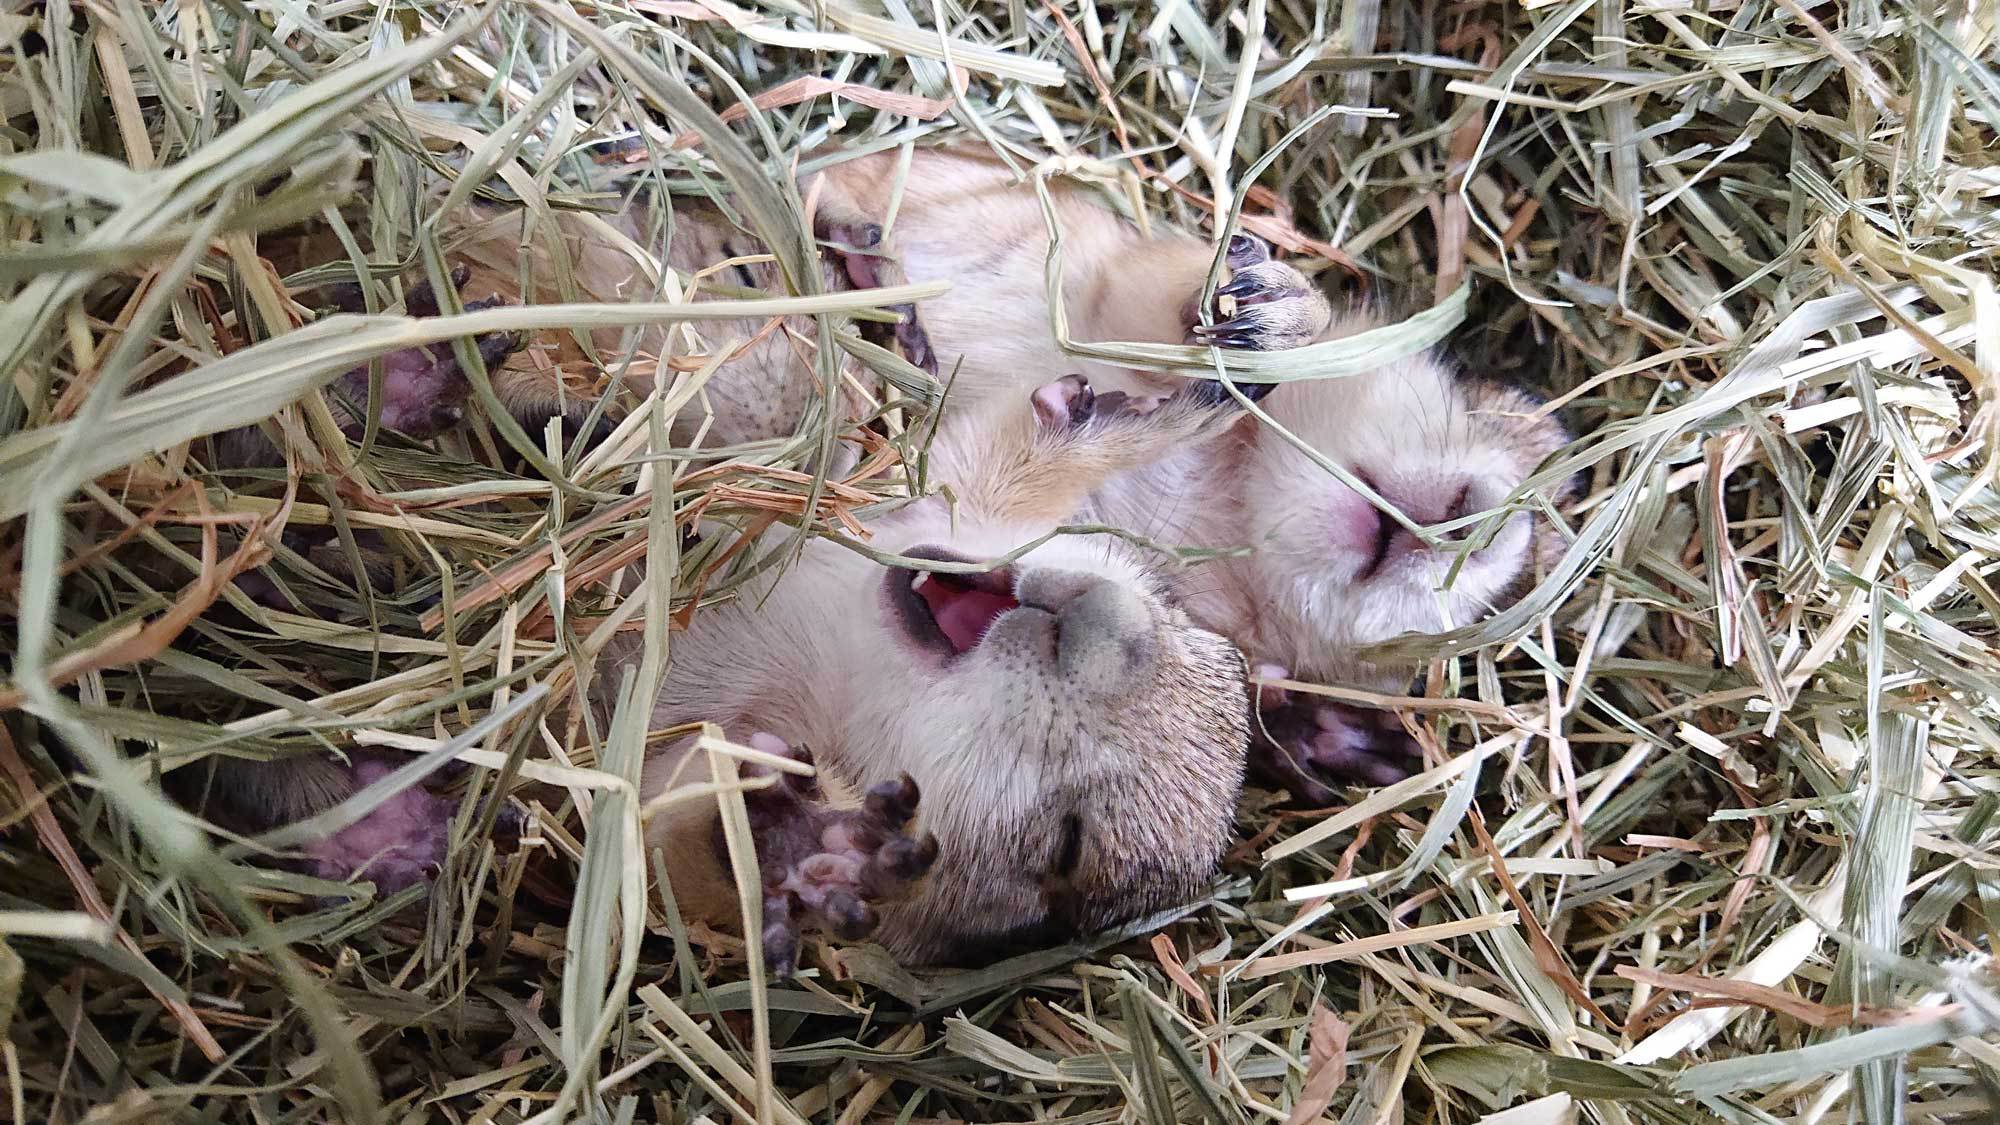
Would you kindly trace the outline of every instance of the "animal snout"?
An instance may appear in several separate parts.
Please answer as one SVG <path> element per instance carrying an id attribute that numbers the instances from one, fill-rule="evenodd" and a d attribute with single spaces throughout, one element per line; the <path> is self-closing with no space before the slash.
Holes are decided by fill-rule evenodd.
<path id="1" fill-rule="evenodd" d="M 1391 479 L 1380 483 L 1362 478 L 1407 521 L 1424 528 L 1451 522 L 1485 509 L 1485 498 L 1476 478 L 1461 474 L 1440 474 L 1433 476 Z M 1371 575 L 1384 564 L 1428 549 L 1428 545 L 1394 516 L 1355 494 L 1341 516 L 1348 535 L 1371 552 L 1371 560 L 1363 575 Z M 1445 539 L 1451 539 L 1455 533 L 1446 532 Z"/>
<path id="2" fill-rule="evenodd" d="M 1056 619 L 1055 650 L 1057 674 L 1069 686 L 1090 695 L 1105 695 L 1125 690 L 1149 672 L 1156 651 L 1156 621 L 1146 598 L 1128 586 L 1104 577 L 1066 572 L 1043 572 L 1026 575 L 1017 590 L 1020 603 L 1052 612 Z"/>
<path id="3" fill-rule="evenodd" d="M 1459 519 L 1482 509 L 1475 497 L 1477 481 L 1469 474 L 1441 473 L 1416 477 L 1398 477 L 1371 484 L 1375 491 L 1411 521 L 1421 526 L 1431 526 Z"/>

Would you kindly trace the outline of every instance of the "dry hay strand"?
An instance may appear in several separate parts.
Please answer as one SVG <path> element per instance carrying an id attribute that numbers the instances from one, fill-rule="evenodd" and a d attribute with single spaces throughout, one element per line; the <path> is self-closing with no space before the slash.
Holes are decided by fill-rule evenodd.
<path id="1" fill-rule="evenodd" d="M 10 6 L 0 28 L 0 608 L 13 619 L 0 754 L 0 1105 L 15 1120 L 1235 1121 L 1780 1122 L 1987 1120 L 2000 1067 L 1993 974 L 1995 783 L 1995 379 L 2000 373 L 1992 10 L 1980 5 L 1568 2 L 929 5 L 659 0 L 392 7 L 191 0 Z M 896 360 L 856 346 L 814 362 L 880 397 L 888 422 L 849 481 L 800 471 L 837 421 L 822 409 L 789 442 L 667 455 L 641 417 L 600 457 L 486 416 L 432 453 L 379 431 L 347 442 L 320 387 L 371 356 L 473 332 L 628 327 L 679 316 L 684 355 L 642 357 L 688 402 L 720 350 L 669 287 L 653 303 L 312 318 L 307 289 L 367 271 L 387 298 L 445 269 L 424 177 L 539 208 L 587 204 L 607 159 L 671 194 L 728 193 L 806 232 L 801 200 L 781 190 L 804 151 L 861 152 L 958 137 L 1112 185 L 1143 222 L 1253 231 L 1372 299 L 1465 315 L 1451 346 L 1469 367 L 1544 388 L 1581 435 L 1538 478 L 1582 477 L 1565 556 L 1520 605 L 1429 646 L 1428 697 L 1405 707 L 1433 752 L 1430 771 L 1327 812 L 1283 812 L 1252 792 L 1226 879 L 1183 915 L 970 972 L 910 974 L 868 948 L 809 947 L 805 978 L 767 987 L 735 938 L 687 924 L 640 880 L 631 779 L 650 731 L 570 718 L 604 629 L 634 629 L 657 654 L 672 624 L 771 561 L 679 542 L 695 515 L 855 536 L 865 511 L 920 475 L 921 450 L 900 422 L 923 398 Z M 409 751 L 415 774 L 462 757 L 479 792 L 523 778 L 543 785 L 521 848 L 501 855 L 469 812 L 435 894 L 422 903 L 252 866 L 274 842 L 212 837 L 160 797 L 159 776 L 220 754 L 274 757 L 353 745 Z M 394 581 L 344 580 L 283 543 L 286 527 L 384 533 Z M 282 470 L 214 471 L 208 436 L 254 423 L 282 441 Z M 745 293 L 744 315 L 813 317 L 844 338 L 869 301 Z M 275 233 L 304 226 L 345 247 L 312 272 L 285 274 L 267 256 Z M 230 582 L 253 567 L 296 595 L 298 613 L 268 610 Z M 609 576 L 642 559 L 660 581 L 643 608 Z"/>

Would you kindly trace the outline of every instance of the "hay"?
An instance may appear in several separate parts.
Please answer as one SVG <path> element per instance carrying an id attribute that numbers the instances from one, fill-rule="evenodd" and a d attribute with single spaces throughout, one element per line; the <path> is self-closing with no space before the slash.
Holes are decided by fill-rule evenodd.
<path id="1" fill-rule="evenodd" d="M 0 511 L 11 679 L 0 761 L 0 1086 L 12 1120 L 1292 1121 L 1733 1121 L 1986 1120 L 2000 1065 L 1993 976 L 1996 705 L 1993 470 L 2000 357 L 1992 10 L 1963 4 L 1377 4 L 907 6 L 668 0 L 443 8 L 196 0 L 172 6 L 51 3 L 0 13 Z M 417 274 L 443 274 L 421 176 L 540 205 L 587 194 L 604 143 L 640 140 L 675 191 L 725 184 L 802 265 L 805 223 L 779 172 L 802 149 L 878 149 L 955 133 L 1122 181 L 1148 221 L 1201 226 L 1220 213 L 1417 311 L 1472 286 L 1456 350 L 1472 366 L 1548 388 L 1584 434 L 1543 475 L 1584 474 L 1569 554 L 1522 606 L 1445 640 L 1422 721 L 1455 758 L 1329 816 L 1244 805 L 1245 843 L 1213 900 L 1150 941 L 1116 935 L 971 973 L 915 977 L 858 948 L 831 974 L 766 988 L 732 942 L 643 899 L 630 772 L 646 733 L 627 706 L 606 732 L 562 726 L 592 633 L 620 620 L 597 584 L 608 565 L 640 558 L 677 592 L 638 618 L 657 660 L 671 611 L 726 593 L 736 572 L 670 533 L 693 512 L 784 515 L 835 529 L 901 473 L 844 489 L 791 472 L 830 422 L 730 463 L 568 457 L 559 444 L 499 422 L 433 456 L 378 436 L 350 448 L 314 388 L 372 354 L 474 328 L 649 321 L 653 306 L 303 320 L 289 280 L 259 263 L 256 234 L 303 221 L 338 234 L 359 264 L 357 232 Z M 429 751 L 339 817 L 462 752 L 482 786 L 523 776 L 562 793 L 519 854 L 459 848 L 428 911 L 247 865 L 251 842 L 213 843 L 159 797 L 152 775 L 222 752 L 268 756 L 360 743 Z M 269 612 L 230 587 L 279 523 L 392 530 L 405 576 L 390 588 L 354 589 L 283 548 L 270 567 L 314 612 Z M 270 418 L 293 472 L 207 472 L 200 436 Z M 853 301 L 746 293 L 762 312 L 851 310 Z M 1286 132 L 1320 106 L 1343 107 L 1281 149 Z M 532 464 L 521 476 L 489 468 L 509 446 Z M 58 741 L 89 767 L 65 781 Z"/>

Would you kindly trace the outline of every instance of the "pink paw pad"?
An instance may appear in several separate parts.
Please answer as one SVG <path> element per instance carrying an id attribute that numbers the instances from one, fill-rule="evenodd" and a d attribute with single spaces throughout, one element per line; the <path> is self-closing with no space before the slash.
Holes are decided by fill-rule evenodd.
<path id="1" fill-rule="evenodd" d="M 1253 770 L 1286 790 L 1296 801 L 1313 806 L 1332 805 L 1338 798 L 1337 785 L 1388 785 L 1413 775 L 1422 768 L 1422 750 L 1393 713 L 1345 705 L 1260 685 L 1251 760 Z M 1258 670 L 1259 679 L 1288 678 L 1282 670 L 1267 665 Z"/>
<path id="2" fill-rule="evenodd" d="M 461 422 L 472 385 L 449 342 L 392 351 L 382 358 L 382 395 L 379 411 L 381 426 L 420 439 L 430 438 Z M 474 338 L 482 361 L 490 370 L 520 346 L 521 340 L 509 333 L 490 333 Z M 340 378 L 338 392 L 358 409 L 365 410 L 369 397 L 369 368 L 363 365 Z M 440 314 L 440 306 L 428 282 L 410 288 L 405 305 L 410 316 L 433 317 Z M 345 312 L 365 311 L 360 289 L 352 284 L 336 287 L 331 294 L 334 306 Z M 454 288 L 462 288 L 470 278 L 470 269 L 461 265 L 450 275 Z M 501 305 L 498 297 L 464 303 L 467 312 Z M 365 426 L 365 414 L 344 426 L 350 437 L 359 437 Z"/>
<path id="3" fill-rule="evenodd" d="M 429 880 L 442 864 L 457 803 L 416 785 L 387 799 L 360 820 L 324 838 L 308 843 L 302 848 L 309 874 L 336 882 L 356 878 L 374 883 L 380 893 L 389 894 Z M 391 772 L 388 763 L 365 761 L 354 767 L 357 790 Z"/>
<path id="4" fill-rule="evenodd" d="M 907 776 L 870 787 L 860 809 L 837 809 L 826 806 L 809 778 L 748 764 L 745 776 L 776 775 L 770 787 L 746 793 L 745 799 L 764 886 L 764 926 L 761 941 L 769 968 L 781 979 L 795 970 L 802 931 L 815 926 L 849 942 L 866 937 L 877 925 L 875 906 L 907 896 L 935 862 L 940 847 L 934 836 L 916 839 L 907 834 L 919 797 L 918 786 Z M 750 738 L 752 748 L 803 761 L 808 758 L 771 735 L 761 733 Z"/>

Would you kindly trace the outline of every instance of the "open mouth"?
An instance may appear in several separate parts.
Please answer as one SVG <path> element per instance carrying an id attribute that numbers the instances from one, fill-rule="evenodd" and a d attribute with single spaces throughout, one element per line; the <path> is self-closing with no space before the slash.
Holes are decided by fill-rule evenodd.
<path id="1" fill-rule="evenodd" d="M 1013 595 L 1016 573 L 1012 566 L 979 573 L 942 573 L 892 567 L 884 582 L 887 598 L 906 636 L 920 647 L 952 658 L 974 650 L 997 619 L 1020 605 Z M 940 547 L 924 546 L 904 551 L 907 557 L 948 562 L 970 562 L 975 561 Z"/>

